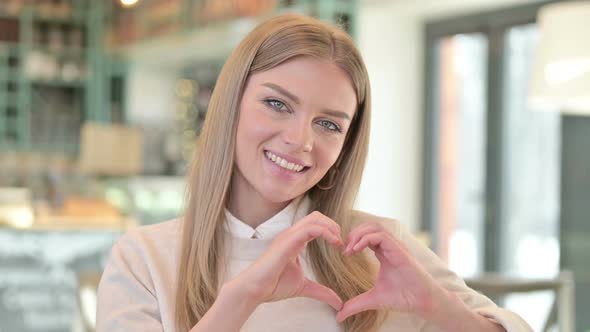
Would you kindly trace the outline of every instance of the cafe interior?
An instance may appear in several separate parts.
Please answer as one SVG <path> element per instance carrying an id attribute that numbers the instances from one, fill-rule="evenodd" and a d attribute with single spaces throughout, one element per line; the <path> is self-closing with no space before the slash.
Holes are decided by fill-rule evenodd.
<path id="1" fill-rule="evenodd" d="M 535 331 L 590 332 L 590 147 L 590 1 L 479 0 L 0 0 L 0 332 L 88 332 L 96 330 L 96 289 L 114 242 L 129 229 L 171 220 L 184 214 L 187 172 L 218 75 L 228 55 L 255 25 L 276 14 L 293 12 L 312 16 L 341 26 L 352 36 L 366 63 L 372 87 L 372 111 L 369 153 L 355 209 L 399 220 L 473 288 L 523 317 Z"/>

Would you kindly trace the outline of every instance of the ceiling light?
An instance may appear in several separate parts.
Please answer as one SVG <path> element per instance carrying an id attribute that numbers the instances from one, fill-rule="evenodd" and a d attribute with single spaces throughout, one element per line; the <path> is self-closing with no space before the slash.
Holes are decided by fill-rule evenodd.
<path id="1" fill-rule="evenodd" d="M 138 2 L 138 0 L 120 0 L 121 5 L 125 7 L 131 7 L 137 4 Z"/>

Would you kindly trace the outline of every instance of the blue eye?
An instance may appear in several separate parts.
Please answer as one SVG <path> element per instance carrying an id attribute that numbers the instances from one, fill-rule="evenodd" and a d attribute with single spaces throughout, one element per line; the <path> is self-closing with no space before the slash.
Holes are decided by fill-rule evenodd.
<path id="1" fill-rule="evenodd" d="M 321 126 L 330 131 L 338 132 L 342 132 L 341 128 L 336 124 L 330 121 L 326 120 L 321 120 L 317 122 L 321 125 L 319 126 Z"/>
<path id="2" fill-rule="evenodd" d="M 265 102 L 265 103 L 274 109 L 280 112 L 287 112 L 289 111 L 286 106 L 282 101 L 274 99 L 268 99 L 263 101 Z"/>

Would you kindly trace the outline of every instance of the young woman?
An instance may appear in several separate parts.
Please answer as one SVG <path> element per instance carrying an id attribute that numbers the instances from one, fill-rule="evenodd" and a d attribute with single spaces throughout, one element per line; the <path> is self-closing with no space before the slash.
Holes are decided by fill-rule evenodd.
<path id="1" fill-rule="evenodd" d="M 423 246 L 397 222 L 352 210 L 367 153 L 370 115 L 370 90 L 367 72 L 360 55 L 349 36 L 337 28 L 308 17 L 293 15 L 282 15 L 261 24 L 245 38 L 228 59 L 219 77 L 197 147 L 190 176 L 188 206 L 181 219 L 131 230 L 115 244 L 100 284 L 98 298 L 97 331 L 282 331 L 357 331 L 531 331 L 527 324 L 515 314 L 497 307 L 488 299 L 470 289 L 431 252 Z"/>

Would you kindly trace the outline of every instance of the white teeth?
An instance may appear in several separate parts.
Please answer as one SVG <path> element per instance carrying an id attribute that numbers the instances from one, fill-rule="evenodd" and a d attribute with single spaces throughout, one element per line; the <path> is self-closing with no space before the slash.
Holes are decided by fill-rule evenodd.
<path id="1" fill-rule="evenodd" d="M 303 170 L 304 166 L 288 162 L 286 160 L 279 157 L 275 155 L 268 151 L 266 151 L 265 154 L 267 158 L 268 159 L 272 161 L 276 164 L 281 167 L 292 171 L 299 172 Z"/>

